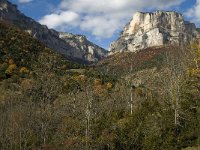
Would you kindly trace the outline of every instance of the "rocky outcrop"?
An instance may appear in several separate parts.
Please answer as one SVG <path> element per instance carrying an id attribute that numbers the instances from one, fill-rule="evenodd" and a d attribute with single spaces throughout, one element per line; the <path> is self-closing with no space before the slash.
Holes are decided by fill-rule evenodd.
<path id="1" fill-rule="evenodd" d="M 91 62 L 96 61 L 106 56 L 107 55 L 107 51 L 100 47 L 90 42 L 83 36 L 81 36 L 69 34 L 67 34 L 71 36 L 67 37 L 65 33 L 65 36 L 54 30 L 46 28 L 48 27 L 43 25 L 42 25 L 30 18 L 21 13 L 17 8 L 17 6 L 10 3 L 9 1 L 5 0 L 0 0 L 0 20 L 3 21 L 13 24 L 23 30 L 27 31 L 28 33 L 48 47 L 62 54 L 68 58 L 70 59 L 83 61 L 86 62 Z"/>
<path id="2" fill-rule="evenodd" d="M 111 54 L 122 51 L 129 51 L 133 52 L 150 47 L 158 47 L 168 45 L 177 45 L 182 46 L 186 44 L 190 43 L 196 39 L 198 37 L 199 33 L 199 29 L 196 28 L 195 24 L 185 21 L 184 20 L 183 15 L 176 12 L 170 11 L 172 12 L 159 11 L 157 11 L 153 13 L 147 12 L 146 13 L 140 12 L 135 13 L 132 20 L 131 19 L 130 23 L 125 26 L 124 30 L 121 34 L 119 39 L 111 44 L 110 47 L 110 52 Z"/>
<path id="3" fill-rule="evenodd" d="M 96 45 L 87 40 L 86 36 L 80 35 L 76 35 L 69 33 L 60 32 L 59 35 L 60 38 L 67 42 L 70 46 L 74 48 L 76 50 L 74 50 L 72 55 L 78 58 L 82 57 L 82 53 L 84 54 L 84 58 L 93 62 L 97 61 L 107 56 L 108 52 Z"/>

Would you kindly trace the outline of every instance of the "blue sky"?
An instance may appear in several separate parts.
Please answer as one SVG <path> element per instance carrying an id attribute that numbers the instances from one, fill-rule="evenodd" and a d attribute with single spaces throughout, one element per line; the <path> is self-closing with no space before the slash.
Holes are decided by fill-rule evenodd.
<path id="1" fill-rule="evenodd" d="M 125 25 L 129 22 L 133 15 L 137 11 L 151 11 L 160 10 L 177 11 L 184 14 L 185 19 L 196 23 L 197 26 L 199 26 L 200 20 L 200 0 L 9 0 L 18 6 L 18 9 L 28 16 L 43 24 L 47 25 L 49 28 L 53 28 L 59 31 L 67 32 L 86 35 L 89 40 L 107 49 L 108 49 L 110 43 L 118 38 L 120 33 Z"/>

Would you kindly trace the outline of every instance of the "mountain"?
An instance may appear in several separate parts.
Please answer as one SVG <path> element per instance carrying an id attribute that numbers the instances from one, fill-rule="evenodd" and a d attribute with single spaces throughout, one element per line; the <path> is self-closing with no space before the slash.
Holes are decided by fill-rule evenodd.
<path id="1" fill-rule="evenodd" d="M 91 62 L 96 61 L 106 56 L 107 55 L 107 51 L 91 42 L 89 42 L 85 36 L 81 36 L 83 40 L 82 41 L 84 42 L 79 42 L 78 47 L 77 44 L 73 44 L 71 43 L 76 43 L 80 36 L 75 36 L 77 35 L 70 36 L 70 40 L 68 42 L 68 38 L 60 38 L 60 33 L 52 29 L 48 29 L 47 26 L 42 25 L 30 18 L 21 13 L 17 8 L 17 6 L 13 4 L 6 0 L 1 0 L 0 3 L 0 20 L 3 21 L 13 24 L 23 30 L 27 32 L 46 46 L 58 52 L 66 57 L 70 59 L 83 61 L 86 62 Z"/>
<path id="2" fill-rule="evenodd" d="M 37 40 L 32 37 L 27 33 L 24 31 L 22 31 L 15 27 L 11 25 L 6 23 L 0 22 L 0 81 L 7 79 L 14 78 L 18 79 L 23 78 L 29 77 L 29 75 L 39 69 L 44 70 L 49 70 L 50 73 L 55 72 L 59 74 L 66 74 L 68 69 L 73 69 L 77 68 L 81 69 L 85 66 L 83 65 L 69 61 L 64 57 L 58 53 L 48 48 L 47 48 Z"/>
<path id="3" fill-rule="evenodd" d="M 87 40 L 86 36 L 82 35 L 76 35 L 69 33 L 60 32 L 59 35 L 60 39 L 62 39 L 66 42 L 72 47 L 75 49 L 72 51 L 72 55 L 77 57 L 80 58 L 84 55 L 84 58 L 87 60 L 94 62 L 102 59 L 106 56 L 108 52 L 104 49 L 98 46 Z"/>
<path id="4" fill-rule="evenodd" d="M 120 36 L 118 40 L 110 44 L 110 52 L 111 54 L 122 51 L 127 51 L 134 52 L 143 49 L 151 47 L 156 47 L 174 45 L 183 46 L 192 42 L 197 38 L 198 38 L 199 33 L 200 33 L 198 28 L 196 28 L 195 24 L 191 23 L 187 21 L 184 21 L 182 14 L 172 11 L 157 11 L 152 13 L 148 12 L 138 12 L 134 14 L 132 20 L 125 27 Z"/>
<path id="5" fill-rule="evenodd" d="M 200 109 L 199 104 L 200 94 L 200 45 L 196 44 L 183 48 L 174 46 L 166 47 L 153 47 L 144 49 L 136 53 L 132 52 L 125 52 L 117 53 L 99 61 L 92 67 L 70 61 L 57 52 L 46 47 L 29 34 L 33 31 L 27 30 L 20 30 L 19 26 L 27 26 L 17 20 L 14 25 L 4 21 L 0 21 L 0 150 L 14 150 L 19 149 L 32 150 L 77 150 L 86 149 L 105 150 L 109 149 L 118 150 L 183 150 L 198 149 L 200 144 L 199 136 L 200 122 Z M 67 41 L 69 47 L 73 48 L 80 51 L 86 49 L 83 53 L 89 51 L 95 56 L 95 50 L 90 47 L 92 43 L 88 42 L 84 36 L 67 33 L 61 33 L 46 28 L 46 35 L 55 33 L 56 37 L 46 37 L 54 42 Z M 8 6 L 1 5 L 1 11 Z M 94 59 L 94 57 L 90 56 L 86 59 Z M 88 47 L 81 47 L 84 43 Z M 40 34 L 44 35 L 42 31 L 42 27 Z M 77 51 L 77 56 L 81 53 Z M 103 53 L 102 49 L 98 52 Z M 17 23 L 18 27 L 14 27 Z M 38 32 L 34 37 L 40 33 Z"/>

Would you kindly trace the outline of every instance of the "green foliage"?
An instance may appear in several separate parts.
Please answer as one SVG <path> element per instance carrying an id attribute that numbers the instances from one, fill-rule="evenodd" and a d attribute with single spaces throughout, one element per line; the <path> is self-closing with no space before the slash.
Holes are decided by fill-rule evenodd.
<path id="1" fill-rule="evenodd" d="M 51 50 L 47 48 L 29 35 L 29 34 L 20 30 L 9 24 L 4 23 L 0 21 L 0 65 L 0 79 L 5 79 L 10 77 L 15 74 L 22 77 L 26 77 L 26 73 L 27 74 L 31 73 L 28 71 L 33 71 L 37 68 L 47 67 L 58 74 L 59 75 L 64 75 L 68 69 L 84 68 L 86 66 L 66 60 L 63 56 L 62 56 Z M 38 64 L 40 62 L 41 56 L 44 58 L 42 58 L 45 62 L 50 61 L 51 65 L 47 66 Z"/>

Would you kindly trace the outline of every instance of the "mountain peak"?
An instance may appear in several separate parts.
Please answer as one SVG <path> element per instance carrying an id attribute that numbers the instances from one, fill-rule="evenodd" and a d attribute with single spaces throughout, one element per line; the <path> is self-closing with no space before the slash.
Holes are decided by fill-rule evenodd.
<path id="1" fill-rule="evenodd" d="M 159 11 L 151 12 L 137 12 L 134 14 L 132 19 L 129 24 L 126 25 L 118 40 L 115 42 L 111 43 L 110 49 L 111 53 L 113 53 L 121 51 L 130 51 L 134 52 L 138 50 L 143 49 L 150 47 L 156 47 L 170 45 L 177 45 L 182 46 L 186 44 L 190 43 L 195 40 L 198 36 L 200 30 L 196 28 L 195 24 L 188 22 L 184 21 L 183 15 L 177 12 L 173 11 L 163 11 L 157 10 Z"/>

